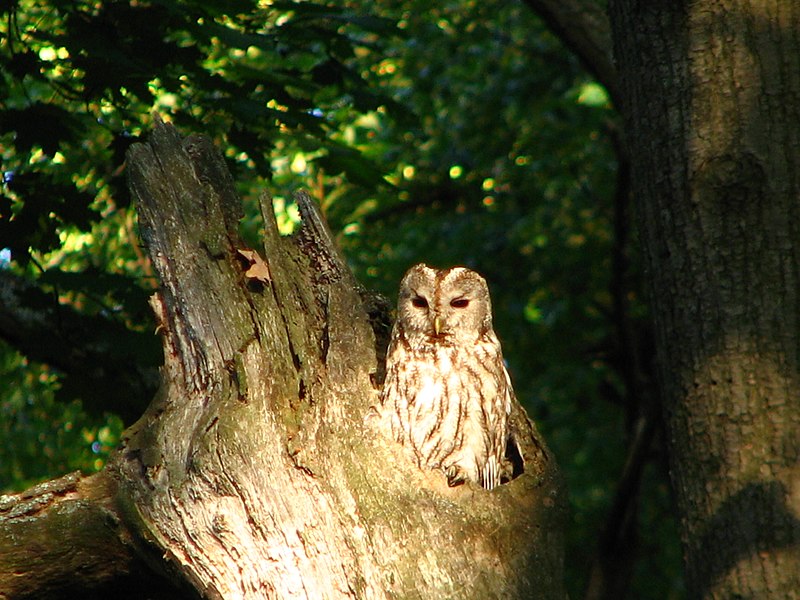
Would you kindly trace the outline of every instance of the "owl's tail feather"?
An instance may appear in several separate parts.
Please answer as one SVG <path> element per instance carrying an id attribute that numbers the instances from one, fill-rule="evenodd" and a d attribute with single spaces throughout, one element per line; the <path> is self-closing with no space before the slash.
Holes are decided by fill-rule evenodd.
<path id="1" fill-rule="evenodd" d="M 500 484 L 501 465 L 495 456 L 490 456 L 480 473 L 480 484 L 488 490 L 492 490 L 495 487 Z"/>

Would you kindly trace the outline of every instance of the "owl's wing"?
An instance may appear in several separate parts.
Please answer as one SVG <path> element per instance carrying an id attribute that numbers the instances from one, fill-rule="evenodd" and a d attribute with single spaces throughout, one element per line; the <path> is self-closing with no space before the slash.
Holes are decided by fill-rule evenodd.
<path id="1" fill-rule="evenodd" d="M 499 476 L 502 481 L 510 481 L 523 473 L 525 460 L 519 440 L 519 435 L 516 425 L 516 420 L 512 414 L 514 407 L 517 403 L 509 372 L 503 363 L 503 371 L 506 379 L 505 402 L 506 415 L 508 419 L 502 468 Z"/>
<path id="2" fill-rule="evenodd" d="M 516 400 L 510 375 L 501 357 L 500 358 L 506 382 L 505 391 L 505 397 L 504 406 L 506 415 L 509 416 L 511 412 L 512 405 Z"/>

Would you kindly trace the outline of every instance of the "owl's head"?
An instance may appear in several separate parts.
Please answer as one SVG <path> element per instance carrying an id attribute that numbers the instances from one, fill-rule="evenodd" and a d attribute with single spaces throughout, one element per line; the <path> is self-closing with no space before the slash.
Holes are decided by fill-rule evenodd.
<path id="1" fill-rule="evenodd" d="M 407 335 L 423 335 L 431 340 L 438 340 L 444 343 L 454 343 L 474 341 L 492 329 L 491 306 L 488 288 L 485 280 L 476 272 L 463 267 L 455 267 L 444 270 L 434 269 L 422 263 L 410 268 L 401 281 L 398 303 L 398 321 Z"/>

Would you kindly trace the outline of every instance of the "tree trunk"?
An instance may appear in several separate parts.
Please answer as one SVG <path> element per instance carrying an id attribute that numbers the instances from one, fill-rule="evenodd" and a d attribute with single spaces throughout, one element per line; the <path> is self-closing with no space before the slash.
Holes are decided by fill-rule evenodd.
<path id="1" fill-rule="evenodd" d="M 526 461 L 524 474 L 491 492 L 471 484 L 449 489 L 441 472 L 421 472 L 370 416 L 380 370 L 369 312 L 377 303 L 359 288 L 336 250 L 327 227 L 307 195 L 297 196 L 303 219 L 300 233 L 287 239 L 278 235 L 270 199 L 262 198 L 265 260 L 243 246 L 237 234 L 241 206 L 223 161 L 204 137 L 180 139 L 172 127 L 158 122 L 148 145 L 134 145 L 129 154 L 130 183 L 138 205 L 141 233 L 162 285 L 152 301 L 163 338 L 165 359 L 160 390 L 142 418 L 127 433 L 104 473 L 115 481 L 115 510 L 129 535 L 124 543 L 155 570 L 209 598 L 563 598 L 563 501 L 555 461 L 518 404 L 513 413 Z M 16 564 L 5 565 L 0 584 L 12 581 Z"/>
<path id="2" fill-rule="evenodd" d="M 647 257 L 674 486 L 681 517 L 690 598 L 789 598 L 800 589 L 800 356 L 800 201 L 800 4 L 795 2 L 655 3 L 614 0 L 610 9 L 639 217 Z"/>

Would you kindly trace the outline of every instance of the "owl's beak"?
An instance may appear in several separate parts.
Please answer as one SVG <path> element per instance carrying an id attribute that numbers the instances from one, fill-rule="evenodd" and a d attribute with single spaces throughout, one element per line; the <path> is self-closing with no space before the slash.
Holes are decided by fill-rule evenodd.
<path id="1" fill-rule="evenodd" d="M 433 328 L 436 336 L 438 336 L 441 332 L 443 328 L 443 322 L 441 317 L 439 316 L 435 316 L 433 322 Z"/>

